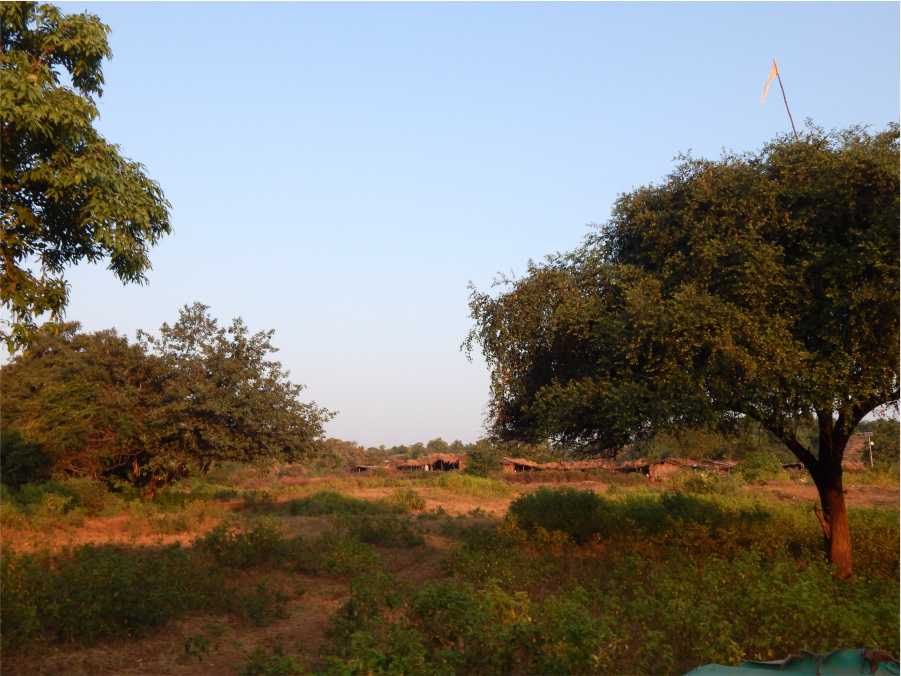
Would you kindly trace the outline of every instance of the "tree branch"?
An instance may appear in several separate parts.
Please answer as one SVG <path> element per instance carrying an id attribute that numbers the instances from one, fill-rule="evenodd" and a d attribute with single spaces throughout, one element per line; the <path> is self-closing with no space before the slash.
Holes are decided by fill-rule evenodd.
<path id="1" fill-rule="evenodd" d="M 751 408 L 739 411 L 760 423 L 763 427 L 780 439 L 805 466 L 812 475 L 818 466 L 818 459 L 802 444 L 797 439 L 794 434 L 787 431 L 782 423 L 778 425 L 772 423 L 763 417 L 759 415 Z"/>

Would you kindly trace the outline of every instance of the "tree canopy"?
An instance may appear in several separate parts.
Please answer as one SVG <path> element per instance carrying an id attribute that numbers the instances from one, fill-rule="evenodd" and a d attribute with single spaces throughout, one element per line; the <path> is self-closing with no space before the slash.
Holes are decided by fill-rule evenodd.
<path id="1" fill-rule="evenodd" d="M 183 308 L 176 324 L 162 326 L 157 337 L 142 332 L 136 344 L 112 331 L 80 334 L 78 324 L 44 325 L 30 347 L 1 369 L 4 386 L 3 428 L 16 432 L 51 456 L 55 473 L 106 478 L 117 477 L 142 485 L 163 483 L 194 471 L 205 471 L 217 460 L 251 461 L 259 459 L 296 460 L 310 455 L 332 413 L 314 404 L 298 400 L 303 386 L 292 383 L 279 362 L 272 360 L 271 330 L 251 334 L 239 318 L 225 328 L 209 315 L 207 306 L 197 304 Z"/>
<path id="2" fill-rule="evenodd" d="M 670 426 L 725 425 L 749 416 L 781 440 L 809 469 L 823 497 L 828 532 L 830 513 L 845 509 L 824 499 L 840 490 L 842 450 L 855 427 L 872 409 L 898 400 L 899 318 L 899 152 L 897 124 L 875 134 L 858 127 L 830 133 L 811 126 L 799 140 L 781 136 L 754 153 L 726 153 L 716 161 L 683 157 L 673 173 L 660 184 L 644 186 L 618 198 L 608 223 L 594 231 L 579 249 L 531 265 L 525 278 L 508 281 L 498 295 L 473 290 L 470 307 L 475 323 L 468 346 L 481 345 L 491 370 L 490 424 L 497 437 L 580 445 L 588 450 L 620 446 L 639 437 Z M 796 433 L 797 421 L 811 415 L 818 417 L 818 449 L 803 444 Z"/>
<path id="3" fill-rule="evenodd" d="M 68 288 L 63 275 L 65 267 L 83 261 L 94 263 L 108 258 L 110 269 L 121 281 L 142 283 L 150 266 L 149 248 L 170 231 L 169 206 L 159 185 L 146 176 L 143 166 L 122 156 L 118 147 L 106 141 L 93 126 L 98 113 L 94 99 L 102 95 L 102 60 L 112 57 L 107 38 L 109 28 L 91 14 L 64 15 L 53 5 L 16 2 L 0 4 L 2 47 L 0 54 L 0 219 L 3 233 L 0 242 L 0 300 L 12 317 L 0 329 L 0 336 L 11 350 L 27 345 L 36 328 L 36 318 L 46 313 L 60 320 L 68 302 Z"/>

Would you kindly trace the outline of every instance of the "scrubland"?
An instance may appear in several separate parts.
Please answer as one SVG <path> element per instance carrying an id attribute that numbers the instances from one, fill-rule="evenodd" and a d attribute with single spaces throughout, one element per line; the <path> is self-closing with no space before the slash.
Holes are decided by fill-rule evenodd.
<path id="1" fill-rule="evenodd" d="M 1 494 L 3 672 L 11 674 L 525 674 L 529 673 L 678 674 L 704 663 L 779 658 L 796 651 L 865 646 L 899 653 L 899 539 L 897 474 L 887 471 L 847 482 L 856 573 L 850 581 L 835 580 L 822 556 L 822 534 L 812 513 L 813 489 L 799 477 L 749 485 L 734 477 L 680 475 L 659 486 L 631 474 L 483 477 L 464 474 L 307 476 L 297 467 L 266 468 L 226 464 L 203 479 L 184 480 L 148 498 L 121 487 L 118 492 L 86 480 L 53 481 Z"/>

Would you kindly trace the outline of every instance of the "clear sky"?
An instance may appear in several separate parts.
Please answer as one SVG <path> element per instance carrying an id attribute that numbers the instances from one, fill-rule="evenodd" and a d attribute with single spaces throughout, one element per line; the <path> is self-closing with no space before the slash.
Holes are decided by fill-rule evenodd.
<path id="1" fill-rule="evenodd" d="M 479 358 L 469 363 L 458 348 L 469 328 L 467 283 L 486 288 L 497 272 L 522 273 L 528 260 L 577 246 L 590 223 L 604 221 L 617 194 L 665 176 L 678 152 L 717 156 L 721 149 L 750 150 L 789 128 L 777 87 L 763 108 L 758 101 L 772 56 L 778 58 L 796 123 L 809 117 L 825 128 L 860 123 L 881 127 L 899 118 L 899 4 L 695 4 L 66 4 L 64 11 L 91 10 L 110 25 L 114 59 L 107 65 L 99 128 L 127 156 L 142 162 L 172 203 L 173 234 L 153 250 L 149 286 L 121 286 L 103 266 L 72 269 L 69 316 L 91 330 L 112 327 L 130 335 L 174 319 L 181 304 L 202 300 L 223 321 L 240 314 L 254 330 L 274 328 L 280 358 L 316 402 L 340 412 L 327 432 L 368 445 L 406 443 L 434 438 L 473 440 L 481 435 L 488 392 L 487 368 Z"/>

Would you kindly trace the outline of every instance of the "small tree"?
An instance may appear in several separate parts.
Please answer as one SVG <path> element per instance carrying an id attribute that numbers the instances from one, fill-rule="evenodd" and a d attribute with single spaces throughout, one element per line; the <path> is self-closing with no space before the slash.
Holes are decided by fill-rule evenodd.
<path id="1" fill-rule="evenodd" d="M 846 442 L 859 422 L 875 408 L 898 400 L 899 314 L 899 158 L 897 124 L 874 135 L 858 127 L 830 134 L 811 127 L 800 141 L 781 137 L 754 154 L 727 154 L 717 161 L 684 159 L 663 184 L 644 187 L 619 198 L 610 221 L 577 250 L 531 266 L 525 279 L 511 281 L 499 296 L 472 291 L 471 312 L 476 323 L 467 345 L 481 344 L 491 370 L 490 414 L 493 432 L 501 438 L 552 441 L 592 449 L 621 445 L 657 430 L 677 426 L 727 425 L 745 417 L 755 420 L 784 443 L 811 473 L 820 495 L 822 525 L 829 557 L 842 577 L 851 574 L 851 545 L 842 486 L 842 457 Z M 797 426 L 811 415 L 817 417 L 818 447 L 810 448 L 800 440 Z"/>
<path id="2" fill-rule="evenodd" d="M 0 56 L 0 233 L 0 301 L 12 315 L 0 335 L 11 351 L 28 344 L 36 329 L 35 318 L 45 312 L 60 320 L 69 295 L 63 273 L 67 266 L 83 261 L 96 262 L 108 257 L 110 270 L 124 282 L 143 282 L 150 263 L 147 250 L 170 231 L 168 205 L 159 186 L 146 176 L 141 165 L 121 156 L 118 147 L 107 142 L 92 126 L 98 114 L 93 98 L 102 95 L 102 60 L 111 56 L 107 39 L 108 27 L 91 14 L 65 16 L 53 5 L 24 2 L 0 3 L 0 29 L 3 41 Z"/>
<path id="3" fill-rule="evenodd" d="M 271 342 L 273 330 L 251 334 L 242 319 L 235 319 L 226 329 L 210 316 L 207 305 L 196 303 L 181 309 L 178 321 L 174 325 L 163 324 L 157 337 L 139 331 L 139 341 L 147 353 L 160 361 L 166 374 L 162 387 L 164 400 L 155 415 L 159 428 L 159 457 L 154 463 L 153 473 L 162 474 L 191 462 L 205 472 L 215 460 L 247 461 L 263 458 L 285 460 L 296 460 L 313 454 L 325 424 L 334 414 L 325 409 L 299 399 L 303 386 L 292 382 L 280 362 L 268 359 L 269 355 L 277 351 Z"/>

